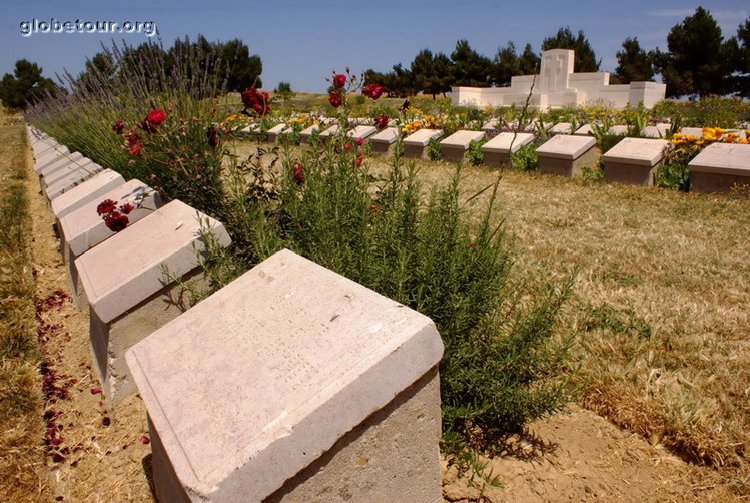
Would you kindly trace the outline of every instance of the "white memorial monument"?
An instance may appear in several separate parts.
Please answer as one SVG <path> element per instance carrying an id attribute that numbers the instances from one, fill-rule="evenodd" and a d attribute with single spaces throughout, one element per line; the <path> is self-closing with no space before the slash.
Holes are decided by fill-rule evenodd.
<path id="1" fill-rule="evenodd" d="M 603 102 L 619 108 L 635 107 L 642 102 L 645 107 L 651 108 L 659 101 L 665 98 L 666 84 L 651 82 L 633 82 L 629 84 L 609 85 L 609 72 L 574 73 L 574 51 L 565 49 L 552 49 L 542 53 L 541 71 L 539 75 L 516 76 L 511 78 L 511 86 L 486 88 L 470 87 L 452 87 L 452 101 L 454 105 L 481 107 L 495 107 L 516 105 L 523 106 L 531 92 L 530 106 L 537 109 L 545 110 L 553 108 L 573 107 L 595 102 Z"/>

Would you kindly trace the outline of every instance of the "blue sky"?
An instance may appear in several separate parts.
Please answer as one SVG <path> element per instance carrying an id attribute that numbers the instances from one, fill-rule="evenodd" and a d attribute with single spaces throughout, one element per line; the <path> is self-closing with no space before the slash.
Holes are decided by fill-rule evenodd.
<path id="1" fill-rule="evenodd" d="M 520 1 L 425 0 L 411 1 L 347 2 L 340 0 L 313 0 L 257 2 L 251 0 L 233 1 L 99 1 L 69 0 L 63 1 L 13 0 L 4 4 L 0 36 L 0 74 L 11 72 L 16 59 L 25 58 L 40 64 L 48 77 L 65 68 L 76 74 L 81 71 L 86 57 L 98 52 L 101 42 L 109 44 L 112 39 L 137 44 L 148 39 L 144 34 L 32 33 L 28 38 L 21 35 L 20 23 L 34 19 L 49 22 L 53 17 L 58 21 L 154 21 L 164 44 L 169 46 L 175 38 L 203 34 L 210 40 L 242 39 L 263 60 L 263 87 L 273 88 L 281 81 L 288 81 L 296 91 L 323 91 L 326 86 L 324 79 L 332 69 L 342 70 L 347 65 L 357 72 L 370 68 L 383 71 L 400 62 L 408 65 L 419 50 L 425 47 L 450 54 L 458 39 L 467 39 L 474 50 L 491 57 L 511 39 L 520 50 L 528 42 L 538 52 L 544 38 L 553 34 L 562 26 L 584 31 L 606 71 L 615 71 L 615 55 L 625 37 L 637 37 L 645 49 L 666 48 L 666 34 L 701 4 L 715 16 L 727 39 L 736 34 L 737 28 L 750 14 L 750 5 L 747 0 L 720 0 L 701 3 L 667 0 L 592 1 L 582 0 L 571 2 L 530 0 Z"/>

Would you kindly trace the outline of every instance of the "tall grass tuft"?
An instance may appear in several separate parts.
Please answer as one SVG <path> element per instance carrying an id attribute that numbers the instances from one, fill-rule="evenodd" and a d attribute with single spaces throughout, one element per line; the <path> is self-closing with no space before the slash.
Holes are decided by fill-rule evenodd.
<path id="1" fill-rule="evenodd" d="M 76 77 L 66 72 L 59 80 L 69 91 L 42 101 L 27 111 L 27 120 L 73 150 L 78 150 L 98 163 L 122 174 L 126 179 L 137 178 L 153 186 L 167 199 L 178 198 L 214 216 L 220 216 L 223 193 L 221 189 L 221 134 L 216 135 L 217 145 L 210 145 L 207 136 L 209 126 L 223 122 L 225 114 L 216 97 L 223 93 L 223 81 L 215 75 L 213 68 L 219 66 L 212 54 L 186 40 L 167 54 L 159 44 L 147 43 L 134 48 L 128 45 L 103 47 L 103 57 L 97 59 L 97 64 L 89 62 L 85 75 Z M 143 122 L 151 110 L 163 110 L 166 118 L 162 123 L 150 126 Z M 123 125 L 116 131 L 118 121 Z"/>

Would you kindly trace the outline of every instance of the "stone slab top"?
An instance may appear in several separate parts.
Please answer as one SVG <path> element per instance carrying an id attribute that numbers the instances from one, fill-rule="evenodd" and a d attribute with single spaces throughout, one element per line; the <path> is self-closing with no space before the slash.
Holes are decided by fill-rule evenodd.
<path id="1" fill-rule="evenodd" d="M 699 127 L 684 127 L 680 129 L 680 133 L 685 136 L 690 135 L 694 136 L 698 138 L 702 138 L 703 134 L 703 129 Z"/>
<path id="2" fill-rule="evenodd" d="M 482 129 L 485 130 L 492 130 L 497 128 L 499 123 L 499 119 L 493 118 L 483 124 Z"/>
<path id="3" fill-rule="evenodd" d="M 578 135 L 589 135 L 593 134 L 593 130 L 590 124 L 584 124 L 576 130 L 573 134 Z"/>
<path id="4" fill-rule="evenodd" d="M 337 124 L 331 126 L 320 132 L 319 137 L 325 138 L 328 137 L 336 135 L 338 131 L 339 127 Z"/>
<path id="5" fill-rule="evenodd" d="M 160 290 L 165 286 L 162 267 L 166 266 L 171 272 L 179 277 L 191 271 L 197 264 L 196 251 L 203 249 L 200 233 L 199 219 L 207 220 L 216 235 L 218 242 L 226 246 L 232 241 L 221 223 L 178 200 L 174 200 L 153 212 L 81 255 L 75 262 L 83 287 L 92 308 L 104 323 L 108 323 Z"/>
<path id="6" fill-rule="evenodd" d="M 361 138 L 363 139 L 368 137 L 375 133 L 377 130 L 376 126 L 370 125 L 361 124 L 356 126 L 353 128 L 348 130 L 346 134 L 348 138 L 356 139 Z"/>
<path id="7" fill-rule="evenodd" d="M 268 133 L 277 134 L 282 132 L 288 129 L 289 127 L 284 123 L 280 123 L 272 127 L 267 130 Z"/>
<path id="8" fill-rule="evenodd" d="M 629 129 L 627 125 L 612 125 L 609 130 L 608 133 L 614 135 L 623 135 L 623 136 L 627 134 Z"/>
<path id="9" fill-rule="evenodd" d="M 74 152 L 72 153 L 63 153 L 54 156 L 46 160 L 35 164 L 34 169 L 37 174 L 41 176 L 45 176 L 50 173 L 63 166 L 75 163 L 85 157 L 79 152 Z"/>
<path id="10" fill-rule="evenodd" d="M 694 158 L 688 163 L 688 171 L 745 176 L 750 177 L 750 144 L 720 143 L 717 142 L 710 145 L 705 148 Z"/>
<path id="11" fill-rule="evenodd" d="M 99 164 L 91 163 L 86 166 L 69 172 L 64 176 L 56 178 L 47 185 L 44 190 L 47 197 L 51 201 L 59 197 L 63 194 L 84 182 L 103 169 Z"/>
<path id="12" fill-rule="evenodd" d="M 421 129 L 403 139 L 403 143 L 407 145 L 426 146 L 432 138 L 436 138 L 441 136 L 444 132 L 442 130 L 432 129 Z"/>
<path id="13" fill-rule="evenodd" d="M 547 157 L 571 160 L 577 159 L 596 145 L 596 141 L 593 137 L 576 135 L 559 134 L 554 136 L 536 149 L 537 155 L 541 157 Z"/>
<path id="14" fill-rule="evenodd" d="M 386 127 L 386 128 L 377 133 L 370 137 L 371 142 L 391 144 L 397 140 L 400 135 L 400 129 L 397 127 Z"/>
<path id="15" fill-rule="evenodd" d="M 69 149 L 65 146 L 58 144 L 55 142 L 47 142 L 44 141 L 32 146 L 34 157 L 37 162 L 46 156 L 55 153 L 60 153 L 64 154 L 69 153 Z"/>
<path id="16" fill-rule="evenodd" d="M 485 137 L 485 132 L 481 131 L 460 130 L 440 141 L 440 145 L 450 148 L 458 148 L 467 149 L 472 141 L 479 140 Z"/>
<path id="17" fill-rule="evenodd" d="M 649 125 L 644 128 L 643 132 L 643 136 L 650 138 L 665 138 L 670 125 L 660 124 L 655 126 Z"/>
<path id="18" fill-rule="evenodd" d="M 320 130 L 320 126 L 316 124 L 309 126 L 308 127 L 301 130 L 300 133 L 301 136 L 310 136 L 313 132 L 318 130 L 319 128 Z"/>
<path id="19" fill-rule="evenodd" d="M 562 122 L 556 124 L 549 129 L 549 132 L 553 133 L 568 134 L 572 134 L 572 124 L 568 122 Z"/>
<path id="20" fill-rule="evenodd" d="M 46 175 L 42 176 L 43 184 L 47 186 L 50 186 L 74 173 L 81 173 L 90 176 L 103 170 L 103 167 L 87 158 L 85 158 L 61 167 L 52 172 L 47 173 Z"/>
<path id="21" fill-rule="evenodd" d="M 84 182 L 54 199 L 51 203 L 51 210 L 58 219 L 72 211 L 72 210 L 124 183 L 125 181 L 119 173 L 109 169 L 105 169 Z"/>
<path id="22" fill-rule="evenodd" d="M 76 258 L 86 251 L 114 234 L 105 224 L 102 218 L 96 211 L 98 204 L 105 199 L 110 199 L 117 202 L 118 206 L 129 202 L 137 207 L 128 216 L 130 223 L 134 223 L 161 206 L 161 200 L 152 188 L 137 179 L 132 179 L 103 194 L 98 198 L 83 205 L 60 218 L 61 233 Z"/>
<path id="23" fill-rule="evenodd" d="M 282 250 L 135 345 L 125 354 L 131 373 L 179 480 L 191 492 L 213 502 L 260 502 L 332 446 L 342 436 L 390 401 L 441 361 L 444 346 L 431 319 L 288 251 Z"/>
<path id="24" fill-rule="evenodd" d="M 643 166 L 653 166 L 660 162 L 664 157 L 666 151 L 671 145 L 669 141 L 660 139 L 639 138 L 625 137 L 602 156 L 604 161 Z"/>
<path id="25" fill-rule="evenodd" d="M 503 132 L 494 137 L 482 146 L 482 150 L 486 152 L 507 153 L 511 152 L 512 147 L 512 153 L 517 152 L 520 148 L 534 140 L 534 135 L 530 133 L 519 133 Z"/>

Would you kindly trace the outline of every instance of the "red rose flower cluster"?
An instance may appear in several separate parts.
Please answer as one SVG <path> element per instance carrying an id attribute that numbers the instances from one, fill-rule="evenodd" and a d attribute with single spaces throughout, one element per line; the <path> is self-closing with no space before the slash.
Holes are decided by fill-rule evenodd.
<path id="1" fill-rule="evenodd" d="M 374 125 L 379 129 L 385 129 L 388 125 L 389 120 L 389 116 L 385 114 L 383 114 L 379 116 L 374 118 Z"/>
<path id="2" fill-rule="evenodd" d="M 124 133 L 126 140 L 126 146 L 130 154 L 134 156 L 140 155 L 144 145 L 135 127 L 132 128 L 125 132 L 125 124 L 123 120 L 118 120 L 112 125 L 112 129 L 116 134 L 121 135 Z M 149 133 L 155 133 L 161 124 L 166 120 L 167 116 L 164 110 L 160 109 L 152 109 L 146 116 L 137 126 Z"/>
<path id="3" fill-rule="evenodd" d="M 112 129 L 115 133 L 119 135 L 123 132 L 125 124 L 122 120 L 118 120 L 113 124 Z"/>
<path id="4" fill-rule="evenodd" d="M 140 155 L 143 147 L 143 143 L 141 142 L 140 137 L 136 132 L 133 131 L 126 133 L 127 144 L 130 155 L 136 156 Z"/>
<path id="5" fill-rule="evenodd" d="M 330 104 L 335 108 L 337 108 L 343 104 L 343 93 L 340 89 L 329 92 L 328 100 Z"/>
<path id="6" fill-rule="evenodd" d="M 296 184 L 301 186 L 304 182 L 304 169 L 303 165 L 299 162 L 298 162 L 293 165 L 292 170 L 292 177 Z"/>
<path id="7" fill-rule="evenodd" d="M 267 92 L 260 92 L 256 87 L 252 86 L 241 93 L 241 99 L 246 110 L 252 109 L 254 112 L 260 115 L 267 115 L 271 110 L 268 104 L 269 100 L 269 96 Z"/>
<path id="8" fill-rule="evenodd" d="M 160 125 L 166 120 L 166 114 L 163 110 L 159 109 L 152 109 L 147 115 L 139 124 L 141 128 L 149 133 L 155 133 Z"/>
<path id="9" fill-rule="evenodd" d="M 128 225 L 129 221 L 128 214 L 136 208 L 130 203 L 123 204 L 117 207 L 117 202 L 110 199 L 106 199 L 97 206 L 97 214 L 103 218 L 107 227 L 114 232 L 118 232 L 122 230 Z"/>
<path id="10" fill-rule="evenodd" d="M 218 131 L 216 125 L 212 124 L 208 128 L 206 133 L 209 146 L 213 147 L 217 146 L 219 142 L 218 137 Z"/>
<path id="11" fill-rule="evenodd" d="M 382 85 L 375 83 L 369 84 L 362 87 L 362 94 L 375 100 L 381 97 L 385 89 Z"/>
<path id="12" fill-rule="evenodd" d="M 346 83 L 347 79 L 346 75 L 342 74 L 335 74 L 332 82 L 334 87 L 338 89 L 343 88 Z"/>

